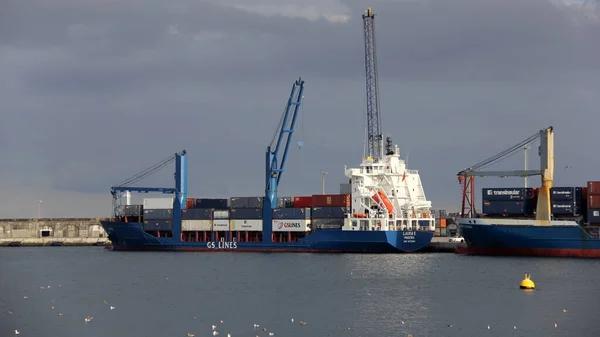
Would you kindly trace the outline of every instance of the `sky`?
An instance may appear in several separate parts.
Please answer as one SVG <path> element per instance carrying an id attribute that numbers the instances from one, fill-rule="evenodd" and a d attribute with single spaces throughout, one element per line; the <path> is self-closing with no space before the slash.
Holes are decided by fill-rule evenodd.
<path id="1" fill-rule="evenodd" d="M 279 190 L 279 196 L 320 194 L 322 169 L 327 171 L 327 193 L 339 193 L 339 184 L 346 182 L 343 165 L 357 166 L 363 157 L 366 111 L 362 13 L 370 5 L 375 13 L 380 85 L 380 106 L 384 132 L 391 135 L 411 169 L 419 170 L 427 198 L 431 200 L 435 209 L 458 210 L 461 193 L 456 174 L 551 125 L 555 128 L 556 156 L 555 186 L 583 186 L 589 180 L 600 180 L 598 89 L 600 78 L 600 26 L 593 3 L 585 6 L 575 0 L 383 0 L 379 1 L 289 0 L 140 1 L 4 0 L 0 14 L 0 210 L 0 218 L 36 217 L 39 199 L 41 217 L 109 217 L 111 210 L 110 187 L 184 148 L 188 153 L 188 188 L 190 197 L 264 196 L 264 154 L 287 102 L 293 82 L 300 77 L 305 81 L 304 101 Z M 141 182 L 138 186 L 173 187 L 174 164 Z M 477 187 L 522 186 L 523 179 L 478 178 Z M 524 152 L 489 169 L 523 169 Z M 539 168 L 535 145 L 529 152 L 529 168 Z M 540 186 L 539 177 L 529 179 L 529 186 Z M 298 140 L 305 142 L 301 149 L 294 145 Z"/>

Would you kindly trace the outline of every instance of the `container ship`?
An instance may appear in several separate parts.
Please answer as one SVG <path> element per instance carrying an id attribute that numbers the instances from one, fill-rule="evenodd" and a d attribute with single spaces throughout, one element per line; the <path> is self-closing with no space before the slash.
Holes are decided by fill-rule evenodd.
<path id="1" fill-rule="evenodd" d="M 265 195 L 258 197 L 233 197 L 226 199 L 197 199 L 187 197 L 187 153 L 185 149 L 111 188 L 113 199 L 113 216 L 111 220 L 101 222 L 115 250 L 297 252 L 375 253 L 411 253 L 429 245 L 435 230 L 435 218 L 431 209 L 431 202 L 426 199 L 418 170 L 408 170 L 405 160 L 401 160 L 398 146 L 393 144 L 390 137 L 383 138 L 378 106 L 377 72 L 373 33 L 374 15 L 369 8 L 364 16 L 367 90 L 367 150 L 358 168 L 345 168 L 345 175 L 349 180 L 346 193 L 334 195 L 325 194 L 282 198 L 277 196 L 278 185 L 283 174 L 291 138 L 303 96 L 304 80 L 298 79 L 294 84 L 285 110 L 266 154 Z M 175 188 L 131 187 L 134 183 L 164 167 L 175 160 Z M 153 192 L 173 194 L 170 198 L 146 198 L 141 205 L 130 205 L 131 192 Z"/>
<path id="2" fill-rule="evenodd" d="M 459 173 L 459 179 L 463 187 L 463 207 L 461 217 L 458 221 L 460 231 L 466 242 L 466 247 L 457 247 L 457 253 L 479 255 L 530 256 L 600 258 L 600 182 L 588 181 L 587 186 L 575 187 L 552 187 L 554 171 L 554 137 L 553 128 L 549 127 L 519 144 L 492 158 Z M 508 171 L 479 171 L 478 169 L 517 152 L 536 139 L 540 139 L 541 170 Z M 474 176 L 516 176 L 525 177 L 534 175 L 542 175 L 542 185 L 538 188 L 482 188 L 482 212 L 476 212 L 474 206 Z"/>

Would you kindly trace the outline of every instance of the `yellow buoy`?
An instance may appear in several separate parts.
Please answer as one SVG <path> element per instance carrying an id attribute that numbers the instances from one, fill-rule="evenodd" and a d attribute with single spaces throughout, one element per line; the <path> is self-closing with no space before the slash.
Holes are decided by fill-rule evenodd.
<path id="1" fill-rule="evenodd" d="M 534 282 L 530 279 L 531 275 L 530 274 L 526 272 L 525 274 L 525 278 L 521 281 L 520 285 L 520 289 L 534 289 L 535 287 L 535 286 Z"/>

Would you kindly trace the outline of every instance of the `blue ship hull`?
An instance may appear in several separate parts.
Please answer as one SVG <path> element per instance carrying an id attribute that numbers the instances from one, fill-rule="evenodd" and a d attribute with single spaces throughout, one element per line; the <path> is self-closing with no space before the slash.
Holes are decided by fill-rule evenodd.
<path id="1" fill-rule="evenodd" d="M 295 242 L 240 242 L 229 240 L 228 232 L 221 232 L 227 236 L 220 241 L 184 242 L 178 238 L 166 237 L 155 237 L 143 231 L 141 223 L 106 221 L 100 221 L 103 227 L 112 243 L 112 250 L 159 251 L 227 251 L 250 252 L 280 252 L 345 253 L 411 253 L 428 246 L 432 239 L 433 231 L 372 231 L 318 230 L 311 233 Z"/>
<path id="2" fill-rule="evenodd" d="M 476 255 L 529 256 L 600 258 L 600 239 L 593 237 L 578 225 L 558 223 L 547 226 L 534 225 L 534 221 L 506 224 L 503 220 L 495 221 L 487 218 L 484 224 L 476 224 L 482 219 L 464 219 L 459 222 L 462 235 L 467 243 L 467 247 L 463 249 L 458 248 L 456 253 L 462 253 Z"/>

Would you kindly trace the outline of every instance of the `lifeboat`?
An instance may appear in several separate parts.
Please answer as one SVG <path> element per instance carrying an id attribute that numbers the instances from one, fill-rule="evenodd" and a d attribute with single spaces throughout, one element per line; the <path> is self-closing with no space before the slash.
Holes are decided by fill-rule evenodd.
<path id="1" fill-rule="evenodd" d="M 392 213 L 394 209 L 394 208 L 391 202 L 385 193 L 381 190 L 379 190 L 371 197 L 379 204 L 383 203 L 388 211 L 388 213 Z"/>

